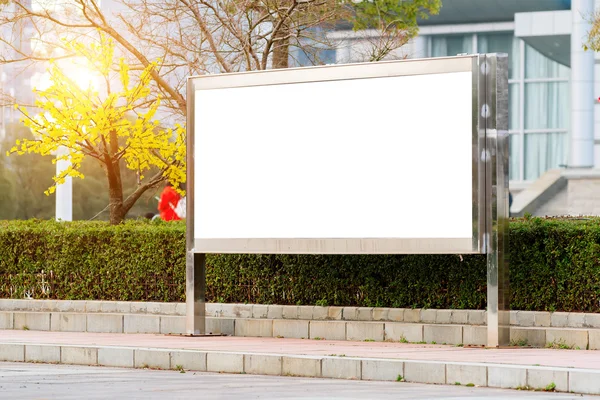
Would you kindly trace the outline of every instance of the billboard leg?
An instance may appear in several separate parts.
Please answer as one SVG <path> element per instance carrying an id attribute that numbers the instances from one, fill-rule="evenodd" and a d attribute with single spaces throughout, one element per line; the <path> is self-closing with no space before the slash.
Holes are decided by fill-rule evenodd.
<path id="1" fill-rule="evenodd" d="M 186 258 L 186 333 L 193 335 L 201 335 L 205 334 L 205 268 L 206 254 L 198 253 L 188 250 Z"/>
<path id="2" fill-rule="evenodd" d="M 490 113 L 486 121 L 486 151 L 489 155 L 486 165 L 486 202 L 488 206 L 487 213 L 487 230 L 489 237 L 487 252 L 487 303 L 488 330 L 487 347 L 507 346 L 510 340 L 510 308 L 508 246 L 508 226 L 509 222 L 508 185 L 509 180 L 508 167 L 509 146 L 508 125 L 508 57 L 504 54 L 492 54 L 486 56 L 487 77 L 486 82 L 486 102 L 489 106 Z"/>

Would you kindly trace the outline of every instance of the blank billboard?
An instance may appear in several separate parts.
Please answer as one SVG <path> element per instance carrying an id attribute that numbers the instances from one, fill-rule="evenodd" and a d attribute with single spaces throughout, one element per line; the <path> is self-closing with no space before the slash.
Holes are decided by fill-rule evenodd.
<path id="1" fill-rule="evenodd" d="M 236 74 L 230 78 L 220 75 L 218 84 L 211 84 L 211 76 L 200 78 L 194 94 L 194 193 L 194 238 L 199 252 L 395 252 L 393 242 L 458 243 L 463 250 L 472 249 L 474 232 L 474 118 L 473 73 L 468 59 L 464 68 L 454 68 L 448 72 L 378 76 L 374 74 L 346 79 L 343 69 L 324 80 L 322 71 L 316 67 L 314 76 L 304 70 L 301 79 L 295 79 L 291 70 L 289 80 L 280 74 L 270 82 L 268 72 L 261 74 Z M 388 244 L 377 250 L 377 239 L 385 239 Z M 325 245 L 329 241 L 338 243 L 333 247 Z"/>

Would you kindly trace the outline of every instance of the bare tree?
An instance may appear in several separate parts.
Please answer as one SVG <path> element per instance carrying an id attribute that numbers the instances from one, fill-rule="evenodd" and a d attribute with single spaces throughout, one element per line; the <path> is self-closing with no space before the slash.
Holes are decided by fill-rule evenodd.
<path id="1" fill-rule="evenodd" d="M 12 0 L 12 4 L 0 10 L 0 29 L 11 34 L 0 37 L 0 64 L 19 63 L 24 68 L 37 62 L 70 56 L 62 40 L 79 40 L 96 29 L 111 37 L 134 70 L 143 70 L 158 59 L 157 67 L 152 72 L 154 94 L 163 98 L 163 104 L 180 119 L 186 112 L 185 87 L 186 78 L 192 75 L 289 67 L 291 49 L 298 48 L 310 52 L 316 42 L 321 47 L 335 47 L 324 33 L 333 28 L 342 21 L 350 21 L 356 29 L 375 28 L 381 33 L 369 61 L 381 60 L 416 34 L 417 18 L 439 11 L 440 0 L 372 0 L 363 2 L 342 0 L 121 0 L 103 1 L 103 8 L 97 0 L 65 0 L 56 6 L 54 2 L 40 2 L 36 8 L 32 6 L 31 0 Z M 34 37 L 30 48 L 23 46 L 28 36 Z"/>

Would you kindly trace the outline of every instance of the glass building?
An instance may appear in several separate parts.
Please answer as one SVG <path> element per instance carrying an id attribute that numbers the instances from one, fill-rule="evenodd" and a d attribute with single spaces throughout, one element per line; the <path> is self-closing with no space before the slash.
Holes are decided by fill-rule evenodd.
<path id="1" fill-rule="evenodd" d="M 414 58 L 453 56 L 463 53 L 482 53 L 499 52 L 508 53 L 510 60 L 509 76 L 510 138 L 510 170 L 511 190 L 519 191 L 526 188 L 548 170 L 559 168 L 588 168 L 600 166 L 600 121 L 594 122 L 594 110 L 600 86 L 600 71 L 596 66 L 596 55 L 590 51 L 584 52 L 583 47 L 595 8 L 595 0 L 443 0 L 441 13 L 419 22 L 419 36 L 400 49 L 394 56 Z M 363 61 L 359 55 L 368 38 L 366 33 L 339 30 L 328 35 L 336 42 L 335 54 L 325 49 L 314 59 L 298 58 L 300 66 L 318 63 L 319 59 L 339 63 Z M 594 82 L 594 68 L 599 79 L 599 83 Z"/>

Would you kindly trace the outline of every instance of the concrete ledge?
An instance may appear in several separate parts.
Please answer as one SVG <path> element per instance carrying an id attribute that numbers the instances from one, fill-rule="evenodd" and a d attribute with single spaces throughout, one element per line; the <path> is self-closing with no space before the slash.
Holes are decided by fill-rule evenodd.
<path id="1" fill-rule="evenodd" d="M 90 347 L 72 347 L 62 346 L 60 354 L 60 362 L 63 364 L 88 365 L 98 365 L 98 349 Z"/>
<path id="2" fill-rule="evenodd" d="M 259 319 L 263 320 L 294 319 L 323 321 L 386 322 L 405 322 L 427 324 L 453 324 L 482 326 L 486 324 L 487 316 L 485 310 L 445 310 L 423 309 L 383 308 L 362 307 L 265 305 L 214 303 L 206 303 L 206 317 L 234 319 Z M 185 316 L 185 303 L 98 301 L 40 300 L 0 299 L 0 329 L 10 329 L 10 320 L 15 318 L 6 314 L 24 312 L 90 314 L 138 314 L 169 316 Z M 541 327 L 600 328 L 600 313 L 581 313 L 524 311 L 514 310 L 511 314 L 512 325 L 523 327 Z"/>
<path id="3" fill-rule="evenodd" d="M 46 312 L 14 312 L 14 329 L 23 329 L 45 331 L 50 331 L 50 313 Z"/>
<path id="4" fill-rule="evenodd" d="M 348 358 L 336 357 L 327 357 L 322 359 L 322 377 L 326 378 L 347 379 L 361 379 L 361 360 Z"/>
<path id="5" fill-rule="evenodd" d="M 153 333 L 160 332 L 160 316 L 156 315 L 146 315 L 124 314 L 123 319 L 123 333 Z"/>
<path id="6" fill-rule="evenodd" d="M 267 375 L 273 375 L 278 376 L 282 375 L 282 356 L 253 354 L 246 354 L 244 357 L 244 372 L 248 374 Z"/>
<path id="7" fill-rule="evenodd" d="M 86 323 L 88 332 L 111 333 L 123 333 L 123 322 L 124 316 L 119 314 L 86 314 L 87 319 Z"/>
<path id="8" fill-rule="evenodd" d="M 25 345 L 19 344 L 2 344 L 0 347 L 0 361 L 21 362 L 25 362 Z"/>
<path id="9" fill-rule="evenodd" d="M 171 369 L 178 368 L 176 367 L 181 366 L 186 369 L 197 371 L 207 371 L 207 354 L 203 352 L 195 351 L 180 350 L 170 351 L 170 361 Z"/>
<path id="10" fill-rule="evenodd" d="M 116 367 L 133 368 L 135 364 L 134 361 L 134 349 L 128 348 L 106 347 L 101 347 L 97 349 L 98 361 L 98 365 L 105 366 Z"/>
<path id="11" fill-rule="evenodd" d="M 0 329 L 13 329 L 13 325 L 14 317 L 12 312 L 0 312 Z"/>
<path id="12" fill-rule="evenodd" d="M 25 362 L 59 363 L 61 362 L 61 346 L 45 345 L 25 345 Z"/>
<path id="13" fill-rule="evenodd" d="M 207 371 L 212 372 L 239 373 L 244 373 L 244 354 L 238 353 L 207 353 Z"/>
<path id="14" fill-rule="evenodd" d="M 314 356 L 249 353 L 209 352 L 204 351 L 176 349 L 57 345 L 45 344 L 40 345 L 8 344 L 0 343 L 0 361 L 20 361 L 129 367 L 146 367 L 162 369 L 174 369 L 180 367 L 190 370 L 268 375 L 286 375 L 384 381 L 403 380 L 411 382 L 422 383 L 473 385 L 514 389 L 527 386 L 538 389 L 554 383 L 558 391 L 586 394 L 600 394 L 600 369 L 584 369 L 515 365 L 404 360 L 351 357 Z"/>
<path id="15" fill-rule="evenodd" d="M 404 379 L 409 382 L 423 383 L 444 384 L 446 383 L 446 367 L 445 363 L 431 362 L 425 362 L 405 361 L 404 366 Z"/>
<path id="16" fill-rule="evenodd" d="M 86 314 L 82 313 L 68 313 L 70 312 L 58 313 L 54 312 L 50 314 L 50 331 L 73 332 L 87 332 L 87 318 Z"/>
<path id="17" fill-rule="evenodd" d="M 170 354 L 168 350 L 150 349 L 135 349 L 134 356 L 134 366 L 137 368 L 169 369 L 171 369 L 170 360 Z"/>

